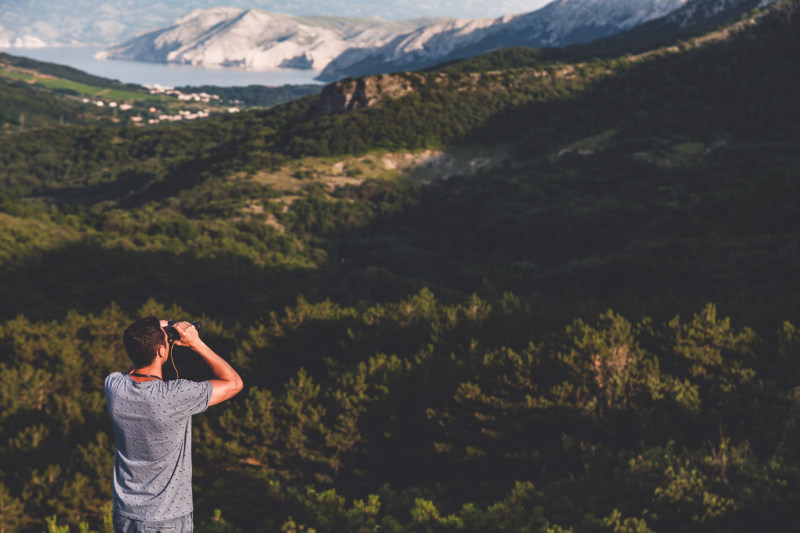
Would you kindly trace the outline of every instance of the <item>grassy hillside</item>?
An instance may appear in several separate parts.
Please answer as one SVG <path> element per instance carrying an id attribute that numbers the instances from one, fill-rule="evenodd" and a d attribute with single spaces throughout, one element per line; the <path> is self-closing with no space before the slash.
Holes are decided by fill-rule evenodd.
<path id="1" fill-rule="evenodd" d="M 86 105 L 77 97 L 101 97 L 125 101 L 143 101 L 158 102 L 160 98 L 152 97 L 144 87 L 126 84 L 91 75 L 70 67 L 33 60 L 0 52 L 0 121 L 6 133 L 16 133 L 26 128 L 33 129 L 61 124 L 82 125 L 97 123 L 110 124 L 114 113 L 110 110 Z"/>
<path id="2" fill-rule="evenodd" d="M 101 117 L 105 118 L 107 114 L 99 112 L 78 102 L 65 99 L 54 99 L 51 91 L 29 86 L 25 84 L 17 83 L 15 77 L 0 75 L 0 123 L 3 133 L 17 132 L 24 131 L 26 124 L 29 129 L 55 125 L 64 122 L 72 124 L 85 124 L 97 121 Z"/>
<path id="3" fill-rule="evenodd" d="M 119 333 L 129 319 L 144 314 L 202 319 L 208 342 L 240 369 L 249 390 L 198 419 L 194 437 L 199 531 L 510 531 L 748 531 L 795 526 L 800 468 L 795 448 L 800 308 L 798 181 L 800 174 L 800 63 L 797 1 L 784 1 L 753 18 L 678 45 L 634 55 L 570 62 L 541 52 L 509 50 L 425 72 L 351 80 L 282 106 L 189 124 L 138 129 L 105 126 L 48 128 L 7 136 L 0 145 L 0 300 L 13 303 L 0 309 L 0 425 L 0 528 L 40 532 L 43 517 L 99 528 L 110 490 L 111 436 L 100 387 L 104 374 L 126 366 Z M 177 354 L 182 377 L 204 377 L 189 354 Z"/>
<path id="4" fill-rule="evenodd" d="M 51 127 L 55 125 L 84 126 L 88 125 L 117 126 L 144 126 L 164 122 L 192 120 L 201 116 L 226 113 L 233 104 L 224 102 L 221 97 L 206 100 L 179 98 L 177 94 L 155 93 L 144 87 L 132 84 L 125 84 L 91 75 L 72 68 L 0 53 L 0 132 L 10 134 Z M 249 107 L 285 101 L 310 93 L 309 87 L 264 88 L 251 88 L 247 95 L 256 95 Z M 224 95 L 239 94 L 234 88 L 219 90 Z M 234 105 L 245 107 L 243 102 Z M 61 134 L 52 132 L 56 138 Z"/>
<path id="5" fill-rule="evenodd" d="M 146 90 L 140 86 L 133 84 L 125 84 L 118 81 L 92 75 L 74 68 L 62 65 L 35 60 L 28 58 L 16 56 L 5 53 L 0 53 L 0 63 L 11 66 L 24 71 L 35 71 L 41 74 L 81 84 L 117 90 L 135 92 L 142 94 L 147 94 Z"/>

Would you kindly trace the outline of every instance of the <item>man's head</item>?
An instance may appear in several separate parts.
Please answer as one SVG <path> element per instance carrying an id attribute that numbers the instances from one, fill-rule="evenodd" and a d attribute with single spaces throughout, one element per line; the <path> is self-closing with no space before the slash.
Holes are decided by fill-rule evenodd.
<path id="1" fill-rule="evenodd" d="M 152 364 L 161 349 L 167 350 L 166 334 L 161 327 L 160 320 L 155 317 L 151 316 L 136 321 L 129 325 L 124 332 L 123 337 L 123 342 L 126 350 L 133 364 L 137 369 L 146 367 Z"/>

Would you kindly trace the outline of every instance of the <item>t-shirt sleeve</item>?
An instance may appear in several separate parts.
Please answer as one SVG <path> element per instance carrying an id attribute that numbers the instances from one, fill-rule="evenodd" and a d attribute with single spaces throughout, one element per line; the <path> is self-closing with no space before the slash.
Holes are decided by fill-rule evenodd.
<path id="1" fill-rule="evenodd" d="M 114 387 L 118 386 L 119 378 L 122 374 L 119 372 L 114 372 L 106 377 L 104 383 L 104 392 L 107 399 L 110 397 L 110 392 Z"/>
<path id="2" fill-rule="evenodd" d="M 203 381 L 199 382 L 187 380 L 177 380 L 171 383 L 174 383 L 174 395 L 177 400 L 175 407 L 179 416 L 189 416 L 203 412 L 208 408 L 209 403 L 213 389 L 210 381 Z"/>

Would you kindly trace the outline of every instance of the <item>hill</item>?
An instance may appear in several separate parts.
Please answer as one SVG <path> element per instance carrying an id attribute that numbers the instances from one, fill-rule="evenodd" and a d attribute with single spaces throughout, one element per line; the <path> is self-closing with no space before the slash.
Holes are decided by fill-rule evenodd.
<path id="1" fill-rule="evenodd" d="M 0 501 L 4 528 L 39 532 L 42 517 L 56 515 L 59 523 L 99 525 L 107 501 L 112 443 L 100 386 L 103 375 L 126 365 L 118 334 L 130 318 L 144 314 L 202 319 L 207 340 L 241 370 L 248 392 L 197 421 L 195 447 L 198 525 L 209 530 L 429 531 L 746 531 L 795 527 L 800 465 L 795 449 L 798 325 L 798 196 L 800 109 L 794 90 L 800 80 L 798 29 L 797 0 L 784 1 L 711 33 L 647 52 L 574 61 L 527 49 L 508 50 L 426 71 L 346 80 L 276 108 L 150 128 L 100 126 L 39 129 L 9 136 L 0 145 L 0 280 L 0 299 L 14 303 L 0 315 L 0 424 Z M 181 353 L 176 358 L 182 377 L 202 378 L 204 371 Z"/>
<path id="2" fill-rule="evenodd" d="M 111 80 L 97 76 L 92 75 L 74 68 L 62 65 L 34 60 L 29 58 L 21 57 L 5 53 L 0 53 L 0 60 L 4 65 L 17 68 L 23 70 L 34 71 L 42 75 L 46 75 L 79 83 L 104 88 L 146 93 L 143 87 L 131 84 L 125 84 L 115 80 Z"/>
<path id="3" fill-rule="evenodd" d="M 15 133 L 26 128 L 31 129 L 60 125 L 118 124 L 122 125 L 143 126 L 164 122 L 189 121 L 248 108 L 268 108 L 303 96 L 320 93 L 321 86 L 315 84 L 303 85 L 231 87 L 217 87 L 213 86 L 170 88 L 148 88 L 133 84 L 126 84 L 96 76 L 68 67 L 0 53 L 0 103 L 0 121 L 5 133 Z"/>
<path id="4" fill-rule="evenodd" d="M 34 128 L 62 123 L 86 125 L 99 122 L 110 122 L 111 114 L 108 110 L 84 105 L 76 96 L 100 94 L 107 94 L 114 91 L 118 94 L 122 93 L 132 99 L 145 99 L 150 95 L 141 87 L 136 87 L 93 76 L 69 67 L 36 61 L 3 53 L 0 53 L 0 103 L 0 121 L 6 131 L 16 131 L 15 126 L 24 128 L 26 121 L 29 128 Z"/>
<path id="5" fill-rule="evenodd" d="M 608 54 L 618 54 L 622 51 L 634 52 L 674 43 L 680 40 L 695 37 L 715 30 L 721 27 L 747 17 L 752 11 L 769 5 L 773 0 L 691 0 L 680 8 L 662 17 L 644 23 L 628 30 L 591 43 L 591 49 L 584 52 L 597 55 L 602 49 Z M 583 47 L 575 47 L 579 50 Z"/>

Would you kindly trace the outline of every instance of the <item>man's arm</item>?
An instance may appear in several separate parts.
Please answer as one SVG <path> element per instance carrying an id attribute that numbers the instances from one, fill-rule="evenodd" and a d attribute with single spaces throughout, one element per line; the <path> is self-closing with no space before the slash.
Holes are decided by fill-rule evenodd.
<path id="1" fill-rule="evenodd" d="M 174 344 L 189 347 L 200 355 L 209 366 L 215 379 L 210 380 L 212 387 L 212 395 L 208 406 L 217 404 L 234 396 L 242 390 L 243 384 L 241 377 L 232 367 L 201 340 L 197 331 L 189 322 L 178 322 L 173 325 L 182 336 Z"/>

